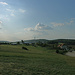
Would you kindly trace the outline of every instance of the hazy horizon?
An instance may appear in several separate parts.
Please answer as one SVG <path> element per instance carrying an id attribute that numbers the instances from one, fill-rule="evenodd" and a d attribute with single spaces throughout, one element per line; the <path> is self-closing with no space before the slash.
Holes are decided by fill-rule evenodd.
<path id="1" fill-rule="evenodd" d="M 12 41 L 25 40 L 29 40 L 34 39 L 34 37 L 37 39 L 46 39 L 50 40 L 55 39 L 75 39 L 75 0 L 0 0 L 0 41 Z"/>

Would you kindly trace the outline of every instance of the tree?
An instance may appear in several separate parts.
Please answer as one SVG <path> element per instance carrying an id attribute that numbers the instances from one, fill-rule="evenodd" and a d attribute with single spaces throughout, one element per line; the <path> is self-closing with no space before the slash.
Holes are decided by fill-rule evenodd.
<path id="1" fill-rule="evenodd" d="M 56 53 L 59 53 L 59 50 L 57 48 Z"/>
<path id="2" fill-rule="evenodd" d="M 24 44 L 24 42 L 25 41 L 21 40 L 22 44 Z"/>
<path id="3" fill-rule="evenodd" d="M 17 44 L 20 44 L 20 42 L 17 42 Z"/>

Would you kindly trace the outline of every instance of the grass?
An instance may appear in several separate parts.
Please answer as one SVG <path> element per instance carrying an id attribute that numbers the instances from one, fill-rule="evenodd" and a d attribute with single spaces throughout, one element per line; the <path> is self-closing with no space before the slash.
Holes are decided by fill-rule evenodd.
<path id="1" fill-rule="evenodd" d="M 0 45 L 1 49 L 0 47 L 0 75 L 75 75 L 75 57 L 71 57 L 59 54 L 56 53 L 56 50 L 52 50 L 45 48 L 40 47 L 38 46 L 39 47 L 28 46 L 24 46 L 26 47 L 30 50 L 28 51 L 26 51 L 21 49 L 22 47 L 22 45 L 15 45 L 17 46 L 9 45 Z"/>

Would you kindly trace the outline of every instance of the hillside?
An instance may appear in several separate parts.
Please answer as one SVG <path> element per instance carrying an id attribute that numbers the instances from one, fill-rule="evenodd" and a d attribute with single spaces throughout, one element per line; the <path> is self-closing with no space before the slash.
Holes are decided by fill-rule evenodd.
<path id="1" fill-rule="evenodd" d="M 39 42 L 52 44 L 59 43 L 64 43 L 68 45 L 75 45 L 75 39 L 57 39 L 53 40 L 41 39 L 33 39 L 31 40 L 22 40 L 25 42 L 31 43 L 35 43 Z M 0 43 L 11 43 L 8 41 L 0 41 Z M 17 42 L 16 40 L 15 42 Z M 21 42 L 20 40 L 19 42 Z"/>
<path id="2" fill-rule="evenodd" d="M 24 40 L 24 42 L 36 43 L 40 41 L 40 42 L 44 43 L 49 41 L 50 40 L 42 39 L 34 39 L 30 40 Z"/>
<path id="3" fill-rule="evenodd" d="M 55 53 L 55 50 L 53 50 L 37 46 L 38 47 L 30 46 L 25 46 L 24 44 L 24 46 L 30 50 L 27 51 L 22 49 L 22 47 L 23 45 L 15 45 L 17 46 L 11 45 L 1 45 L 0 48 L 0 75 L 75 75 L 75 57 L 71 57 Z"/>
<path id="4" fill-rule="evenodd" d="M 64 43 L 68 45 L 75 45 L 75 39 L 58 39 L 54 40 L 49 40 L 48 43 L 53 43 L 51 44 L 60 43 Z"/>

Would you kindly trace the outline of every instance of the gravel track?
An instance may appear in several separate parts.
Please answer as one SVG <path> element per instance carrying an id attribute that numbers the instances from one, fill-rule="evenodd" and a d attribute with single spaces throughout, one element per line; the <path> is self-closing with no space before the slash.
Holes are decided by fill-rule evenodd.
<path id="1" fill-rule="evenodd" d="M 67 52 L 66 55 L 70 56 L 75 57 L 75 51 L 71 51 L 73 52 Z"/>

